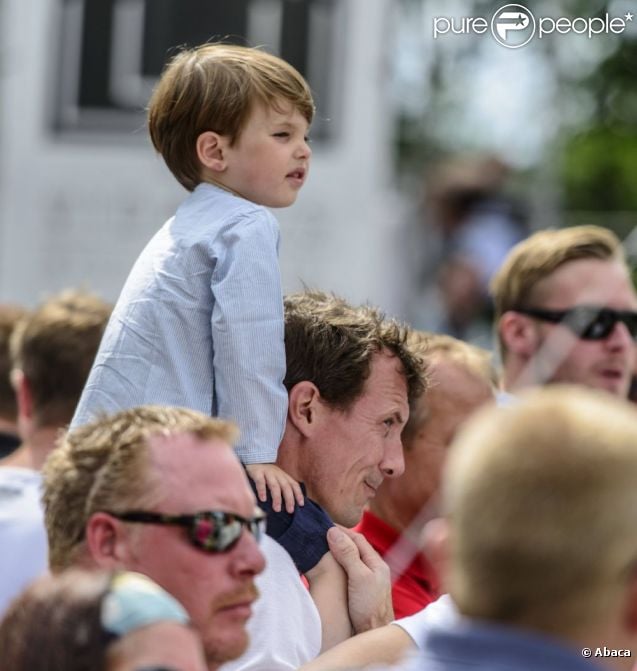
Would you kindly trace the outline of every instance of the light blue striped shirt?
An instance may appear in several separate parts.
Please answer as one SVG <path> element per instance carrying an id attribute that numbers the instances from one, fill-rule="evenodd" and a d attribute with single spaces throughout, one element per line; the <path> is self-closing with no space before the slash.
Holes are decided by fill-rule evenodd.
<path id="1" fill-rule="evenodd" d="M 287 410 L 287 394 L 283 384 L 285 361 L 283 308 L 278 256 L 279 229 L 274 216 L 266 209 L 209 184 L 200 184 L 151 240 L 134 265 L 113 312 L 71 425 L 82 426 L 101 412 L 109 413 L 147 403 L 183 406 L 236 421 L 242 433 L 236 450 L 243 463 L 274 463 L 284 429 Z"/>

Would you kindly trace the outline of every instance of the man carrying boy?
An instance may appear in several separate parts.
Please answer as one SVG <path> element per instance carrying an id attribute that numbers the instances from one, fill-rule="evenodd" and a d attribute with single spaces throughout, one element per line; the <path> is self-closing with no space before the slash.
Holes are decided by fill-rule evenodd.
<path id="1" fill-rule="evenodd" d="M 209 44 L 177 54 L 165 70 L 149 103 L 149 130 L 153 144 L 180 183 L 192 192 L 139 256 L 121 293 L 72 424 L 79 427 L 101 412 L 109 413 L 147 403 L 183 406 L 238 422 L 241 438 L 236 450 L 256 484 L 261 499 L 268 484 L 277 510 L 282 494 L 290 511 L 303 500 L 299 485 L 274 465 L 285 424 L 287 408 L 282 298 L 277 254 L 279 238 L 278 224 L 266 207 L 286 207 L 293 204 L 307 176 L 311 152 L 306 137 L 314 112 L 313 98 L 303 77 L 289 64 L 260 50 L 223 44 Z"/>

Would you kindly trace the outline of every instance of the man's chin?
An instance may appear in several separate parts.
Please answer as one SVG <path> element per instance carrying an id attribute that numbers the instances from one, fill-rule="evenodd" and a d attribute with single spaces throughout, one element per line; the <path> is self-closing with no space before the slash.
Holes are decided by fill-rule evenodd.
<path id="1" fill-rule="evenodd" d="M 630 380 L 620 377 L 612 377 L 600 376 L 594 386 L 602 390 L 621 397 L 627 397 L 630 383 Z"/>
<path id="2" fill-rule="evenodd" d="M 361 520 L 366 503 L 359 506 L 353 505 L 332 515 L 330 514 L 332 521 L 339 525 L 347 528 L 351 528 L 357 525 Z"/>
<path id="3" fill-rule="evenodd" d="M 211 666 L 220 665 L 237 659 L 244 654 L 248 647 L 249 643 L 249 636 L 245 630 L 241 633 L 228 638 L 220 638 L 219 633 L 212 639 L 204 643 L 205 653 L 207 663 Z"/>

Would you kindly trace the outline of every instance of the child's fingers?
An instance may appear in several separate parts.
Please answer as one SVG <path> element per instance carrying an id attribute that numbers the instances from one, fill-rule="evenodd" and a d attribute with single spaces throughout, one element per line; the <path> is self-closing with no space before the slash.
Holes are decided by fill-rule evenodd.
<path id="1" fill-rule="evenodd" d="M 282 485 L 282 489 L 281 489 L 287 512 L 291 514 L 294 512 L 296 502 L 295 499 L 295 493 L 292 487 L 288 481 Z"/>
<path id="2" fill-rule="evenodd" d="M 291 484 L 296 502 L 299 506 L 304 506 L 304 496 L 301 488 L 299 483 L 294 479 Z"/>
<path id="3" fill-rule="evenodd" d="M 265 477 L 261 474 L 260 474 L 253 478 L 256 487 L 258 499 L 264 503 L 267 499 L 267 491 Z"/>
<path id="4" fill-rule="evenodd" d="M 281 512 L 281 487 L 279 482 L 271 478 L 268 482 L 268 486 L 272 499 L 272 507 L 275 512 Z"/>

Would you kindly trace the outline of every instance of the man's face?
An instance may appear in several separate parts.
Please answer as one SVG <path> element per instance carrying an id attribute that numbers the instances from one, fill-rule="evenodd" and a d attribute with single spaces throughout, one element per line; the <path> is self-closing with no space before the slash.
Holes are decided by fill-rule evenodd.
<path id="1" fill-rule="evenodd" d="M 389 511 L 392 518 L 386 520 L 393 525 L 404 529 L 419 514 L 425 505 L 435 506 L 435 497 L 439 488 L 442 470 L 449 446 L 460 426 L 474 412 L 485 403 L 494 401 L 494 391 L 487 381 L 470 372 L 464 367 L 435 353 L 428 365 L 432 381 L 425 394 L 418 401 L 424 420 L 405 444 L 405 471 L 401 478 L 383 483 L 371 509 L 385 518 L 385 511 Z M 430 513 L 435 514 L 434 506 Z"/>
<path id="2" fill-rule="evenodd" d="M 387 353 L 380 353 L 373 356 L 370 375 L 365 383 L 362 395 L 344 412 L 331 408 L 322 402 L 318 428 L 308 449 L 304 475 L 309 496 L 323 506 L 334 521 L 348 527 L 354 526 L 360 519 L 364 507 L 373 496 L 384 478 L 400 476 L 404 468 L 401 439 L 401 432 L 408 418 L 407 386 L 400 361 Z"/>
<path id="3" fill-rule="evenodd" d="M 208 663 L 220 663 L 239 657 L 247 647 L 248 637 L 245 626 L 251 614 L 251 606 L 257 596 L 253 578 L 264 569 L 265 561 L 254 537 L 245 528 L 237 544 L 226 552 L 210 554 L 189 543 L 186 530 L 181 527 L 139 523 L 131 534 L 130 565 L 125 568 L 146 574 L 181 602 L 201 636 Z M 189 514 L 209 510 L 219 510 L 251 518 L 255 512 L 255 501 L 243 471 L 231 448 L 219 440 L 203 441 L 190 434 L 164 437 L 158 435 L 150 439 L 151 482 L 158 482 L 158 499 L 153 511 L 174 514 Z"/>
<path id="4" fill-rule="evenodd" d="M 619 322 L 605 339 L 597 340 L 584 340 L 579 338 L 563 325 L 549 323 L 534 319 L 534 327 L 538 335 L 538 346 L 531 363 L 539 383 L 554 382 L 582 384 L 589 387 L 602 389 L 626 397 L 635 365 L 636 346 L 624 324 Z M 625 266 L 619 262 L 594 259 L 581 259 L 564 264 L 537 285 L 529 302 L 530 306 L 553 310 L 562 310 L 579 305 L 590 305 L 613 308 L 619 310 L 637 310 L 637 299 Z"/>

